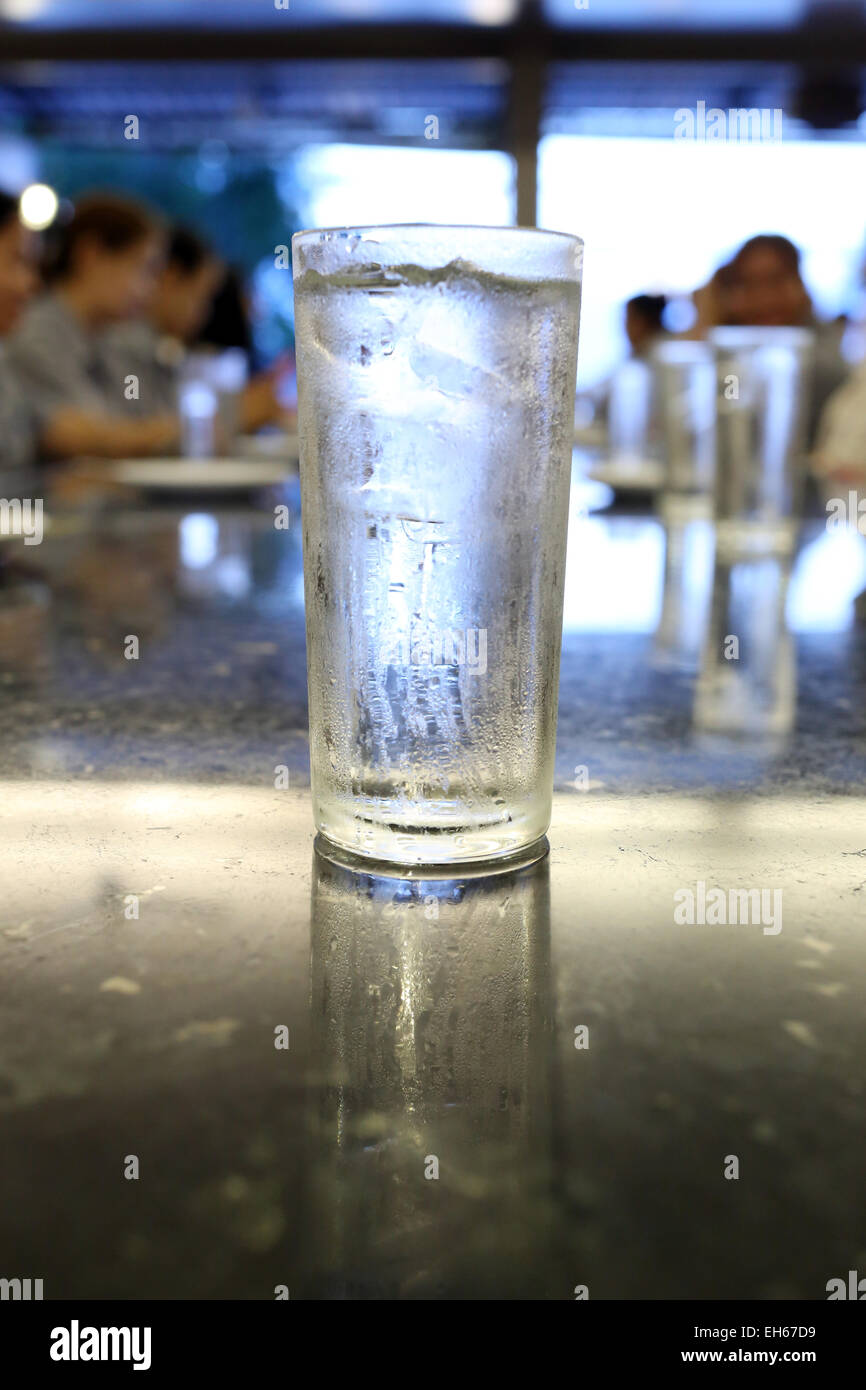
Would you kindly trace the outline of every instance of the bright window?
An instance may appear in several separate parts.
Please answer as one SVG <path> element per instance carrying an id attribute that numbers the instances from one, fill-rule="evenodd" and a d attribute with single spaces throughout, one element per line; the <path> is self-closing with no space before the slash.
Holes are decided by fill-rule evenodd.
<path id="1" fill-rule="evenodd" d="M 411 222 L 505 225 L 515 220 L 514 160 L 502 151 L 488 151 L 331 144 L 304 147 L 293 167 L 305 191 L 304 203 L 312 226 L 320 227 Z"/>
<path id="2" fill-rule="evenodd" d="M 550 134 L 540 142 L 539 226 L 576 233 L 585 239 L 585 280 L 582 310 L 579 383 L 588 388 L 606 375 L 626 351 L 621 308 L 628 298 L 640 292 L 689 292 L 702 284 L 742 241 L 759 232 L 779 232 L 791 238 L 803 251 L 803 272 L 819 314 L 830 316 L 856 306 L 856 292 L 866 230 L 866 182 L 863 178 L 863 148 L 859 143 L 838 141 L 722 142 Z"/>

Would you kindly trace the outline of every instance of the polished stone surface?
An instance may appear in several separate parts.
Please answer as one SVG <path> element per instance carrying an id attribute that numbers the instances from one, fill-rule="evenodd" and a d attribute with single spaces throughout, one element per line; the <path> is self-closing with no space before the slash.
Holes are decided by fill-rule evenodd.
<path id="1" fill-rule="evenodd" d="M 278 532 L 266 507 L 187 512 L 114 500 L 57 510 L 41 547 L 6 549 L 17 576 L 0 601 L 0 1275 L 44 1278 L 46 1297 L 270 1297 L 284 1284 L 292 1297 L 572 1297 L 579 1284 L 594 1298 L 824 1298 L 826 1280 L 866 1265 L 866 1074 L 866 639 L 850 620 L 850 598 L 865 581 L 862 539 L 814 533 L 797 559 L 789 614 L 796 633 L 798 700 L 795 731 L 776 740 L 709 739 L 692 731 L 690 642 L 676 656 L 657 637 L 665 533 L 653 517 L 586 517 L 573 505 L 551 855 L 533 868 L 485 879 L 417 882 L 353 873 L 314 856 L 309 793 L 299 521 Z M 781 890 L 781 926 L 678 924 L 674 894 L 697 886 Z M 134 634 L 140 659 L 123 658 Z M 135 1154 L 139 1179 L 123 1176 Z"/>

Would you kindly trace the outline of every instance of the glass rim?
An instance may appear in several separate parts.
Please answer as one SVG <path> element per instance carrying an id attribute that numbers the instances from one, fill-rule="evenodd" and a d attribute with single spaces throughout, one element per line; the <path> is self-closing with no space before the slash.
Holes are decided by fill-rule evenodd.
<path id="1" fill-rule="evenodd" d="M 326 227 L 302 229 L 292 234 L 292 243 L 311 237 L 342 234 L 349 235 L 372 233 L 394 233 L 426 231 L 437 232 L 461 232 L 474 231 L 516 235 L 529 239 L 542 238 L 559 240 L 584 247 L 584 240 L 575 234 L 537 227 L 526 227 L 507 224 L 501 225 L 465 223 L 399 222 L 379 224 L 348 224 Z"/>

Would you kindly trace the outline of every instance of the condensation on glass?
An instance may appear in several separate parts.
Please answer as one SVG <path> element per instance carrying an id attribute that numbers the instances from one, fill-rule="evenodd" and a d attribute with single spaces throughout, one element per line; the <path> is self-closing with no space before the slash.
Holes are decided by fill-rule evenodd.
<path id="1" fill-rule="evenodd" d="M 506 860 L 540 841 L 550 823 L 583 244 L 574 237 L 532 230 L 418 225 L 302 232 L 293 238 L 312 788 L 317 829 L 332 845 L 363 857 L 411 865 Z"/>

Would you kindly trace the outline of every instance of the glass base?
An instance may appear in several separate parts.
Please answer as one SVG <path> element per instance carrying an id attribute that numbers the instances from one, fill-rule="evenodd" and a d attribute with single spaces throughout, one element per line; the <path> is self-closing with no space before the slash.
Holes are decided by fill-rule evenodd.
<path id="1" fill-rule="evenodd" d="M 550 822 L 550 800 L 539 792 L 530 797 L 512 796 L 508 804 L 504 793 L 489 792 L 486 796 L 463 794 L 462 788 L 452 786 L 448 797 L 435 799 L 397 795 L 392 786 L 359 784 L 354 793 L 338 796 L 313 793 L 315 829 L 329 842 L 360 858 L 396 864 L 445 867 L 497 861 L 522 852 L 545 834 Z"/>
<path id="2" fill-rule="evenodd" d="M 549 843 L 545 834 L 522 848 L 483 859 L 465 860 L 453 859 L 444 863 L 405 863 L 360 853 L 336 842 L 319 831 L 314 842 L 314 850 L 325 859 L 342 867 L 368 872 L 378 876 L 415 880 L 443 880 L 473 878 L 514 871 L 538 862 L 549 853 Z"/>

